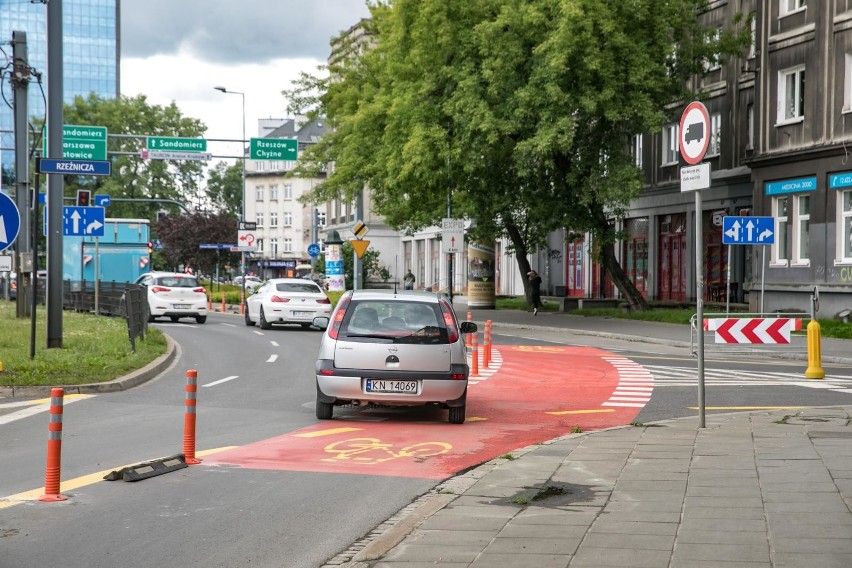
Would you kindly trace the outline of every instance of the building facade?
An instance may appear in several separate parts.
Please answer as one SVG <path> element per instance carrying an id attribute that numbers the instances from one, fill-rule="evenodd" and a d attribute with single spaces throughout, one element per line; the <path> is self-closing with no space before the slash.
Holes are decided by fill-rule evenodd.
<path id="1" fill-rule="evenodd" d="M 120 0 L 63 0 L 64 100 L 67 104 L 77 96 L 88 96 L 91 92 L 106 98 L 118 97 L 120 90 Z M 17 0 L 0 0 L 0 41 L 5 45 L 4 49 L 11 58 L 11 49 L 8 45 L 14 31 L 26 31 L 29 65 L 43 74 L 43 90 L 47 93 L 47 25 L 46 4 Z M 13 110 L 4 104 L 0 104 L 0 161 L 3 189 L 10 182 L 14 164 L 14 135 Z M 29 84 L 28 107 L 30 117 L 45 118 L 45 102 L 38 84 L 34 80 Z M 12 100 L 9 83 L 4 76 L 2 83 L 3 94 L 8 101 Z"/>

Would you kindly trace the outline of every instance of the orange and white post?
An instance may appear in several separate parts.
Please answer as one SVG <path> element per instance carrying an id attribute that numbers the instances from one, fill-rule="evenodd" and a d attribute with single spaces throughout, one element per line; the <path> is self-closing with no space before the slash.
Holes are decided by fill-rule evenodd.
<path id="1" fill-rule="evenodd" d="M 471 363 L 470 377 L 479 377 L 479 363 L 478 344 L 477 333 L 471 333 L 469 335 L 471 339 L 472 354 Z"/>
<path id="2" fill-rule="evenodd" d="M 40 501 L 49 502 L 54 502 L 67 500 L 67 496 L 60 494 L 62 425 L 64 401 L 64 388 L 52 388 L 51 393 L 50 412 L 49 433 L 45 479 L 45 494 L 39 498 Z"/>
<path id="3" fill-rule="evenodd" d="M 467 347 L 471 347 L 471 335 L 473 334 L 468 334 L 466 338 L 466 345 Z M 472 320 L 472 312 L 468 310 L 466 321 L 471 322 Z"/>
<path id="4" fill-rule="evenodd" d="M 492 336 L 492 320 L 486 320 L 483 336 L 484 340 L 483 351 L 483 367 L 487 369 L 490 367 L 491 358 Z"/>
<path id="5" fill-rule="evenodd" d="M 224 313 L 225 313 L 226 309 L 226 299 L 224 291 L 222 294 L 221 307 L 221 312 Z"/>
<path id="6" fill-rule="evenodd" d="M 196 420 L 197 370 L 188 370 L 186 373 L 187 380 L 186 387 L 183 452 L 185 457 L 185 463 L 192 465 L 201 463 L 201 460 L 195 457 L 196 435 Z"/>

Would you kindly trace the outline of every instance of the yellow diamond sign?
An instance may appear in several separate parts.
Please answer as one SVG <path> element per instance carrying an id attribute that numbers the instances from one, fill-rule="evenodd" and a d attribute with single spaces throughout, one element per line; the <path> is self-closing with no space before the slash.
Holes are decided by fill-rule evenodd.
<path id="1" fill-rule="evenodd" d="M 361 259 L 366 251 L 371 241 L 367 240 L 355 239 L 357 240 L 350 240 L 350 244 L 351 244 L 358 258 Z"/>

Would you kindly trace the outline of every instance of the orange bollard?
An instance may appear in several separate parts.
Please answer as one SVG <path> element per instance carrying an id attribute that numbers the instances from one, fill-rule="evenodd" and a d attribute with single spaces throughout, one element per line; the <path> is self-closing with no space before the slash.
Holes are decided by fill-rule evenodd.
<path id="1" fill-rule="evenodd" d="M 67 500 L 67 496 L 60 495 L 61 446 L 62 432 L 62 423 L 64 399 L 64 388 L 52 388 L 51 392 L 49 434 L 45 480 L 45 494 L 39 497 L 39 501 L 54 502 Z"/>
<path id="2" fill-rule="evenodd" d="M 212 291 L 210 295 L 208 295 L 208 312 L 212 312 Z"/>
<path id="3" fill-rule="evenodd" d="M 471 347 L 471 334 L 468 334 L 466 338 L 466 345 L 467 347 Z M 467 317 L 466 321 L 470 322 L 471 320 L 472 322 L 472 312 L 468 311 L 467 313 Z"/>
<path id="4" fill-rule="evenodd" d="M 197 382 L 197 370 L 187 370 L 186 375 L 187 379 L 186 390 L 184 428 L 184 436 L 183 451 L 185 458 L 185 463 L 192 465 L 201 463 L 201 460 L 195 457 L 196 406 Z"/>
<path id="5" fill-rule="evenodd" d="M 222 295 L 221 308 L 221 312 L 224 313 L 225 313 L 226 309 L 226 305 L 225 294 L 223 291 Z"/>
<path id="6" fill-rule="evenodd" d="M 245 293 L 241 292 L 240 313 L 240 315 L 244 315 L 245 309 Z"/>
<path id="7" fill-rule="evenodd" d="M 486 320 L 484 332 L 483 336 L 484 340 L 483 349 L 483 368 L 489 368 L 491 359 L 491 342 L 492 344 L 491 332 L 492 320 Z"/>
<path id="8" fill-rule="evenodd" d="M 472 348 L 472 362 L 470 374 L 470 377 L 479 377 L 479 361 L 477 339 L 477 333 L 469 334 L 471 336 Z"/>

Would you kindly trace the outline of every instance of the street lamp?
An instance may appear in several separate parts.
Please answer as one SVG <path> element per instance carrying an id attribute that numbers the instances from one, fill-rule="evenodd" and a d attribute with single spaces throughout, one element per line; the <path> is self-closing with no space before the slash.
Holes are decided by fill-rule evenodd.
<path id="1" fill-rule="evenodd" d="M 242 100 L 242 127 L 241 150 L 242 172 L 241 204 L 240 221 L 245 222 L 245 204 L 246 182 L 246 163 L 245 140 L 245 96 L 244 92 L 240 92 L 229 90 L 223 86 L 215 86 L 214 89 L 223 93 L 240 95 Z M 245 252 L 241 252 L 241 257 L 242 291 L 241 298 L 244 302 L 245 296 L 245 289 L 246 269 Z"/>

